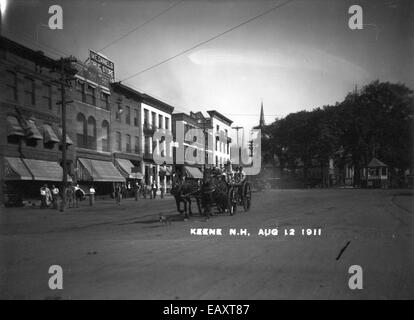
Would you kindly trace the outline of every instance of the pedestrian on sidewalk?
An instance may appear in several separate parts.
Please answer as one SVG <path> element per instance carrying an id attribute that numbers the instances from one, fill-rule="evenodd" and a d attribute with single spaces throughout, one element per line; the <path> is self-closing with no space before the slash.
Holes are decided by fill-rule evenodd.
<path id="1" fill-rule="evenodd" d="M 83 191 L 80 189 L 79 184 L 76 184 L 74 187 L 75 203 L 75 207 L 78 208 L 79 206 L 79 202 L 82 200 L 83 196 Z"/>
<path id="2" fill-rule="evenodd" d="M 115 188 L 115 194 L 116 204 L 120 205 L 121 204 L 122 196 L 122 188 L 120 184 L 117 184 Z"/>
<path id="3" fill-rule="evenodd" d="M 93 185 L 91 185 L 89 191 L 89 198 L 90 206 L 93 206 L 95 201 L 95 189 Z"/>
<path id="4" fill-rule="evenodd" d="M 46 188 L 47 190 L 47 186 L 46 184 L 44 185 L 40 188 L 40 197 L 41 203 L 40 208 L 46 208 L 47 206 L 46 201 L 47 193 Z"/>
<path id="5" fill-rule="evenodd" d="M 151 190 L 152 188 L 153 199 L 156 199 L 156 192 L 157 194 L 158 187 L 155 181 L 153 181 L 152 186 Z"/>
<path id="6" fill-rule="evenodd" d="M 51 189 L 52 195 L 52 199 L 53 207 L 54 209 L 58 209 L 59 192 L 59 189 L 54 185 L 52 185 L 52 191 Z"/>

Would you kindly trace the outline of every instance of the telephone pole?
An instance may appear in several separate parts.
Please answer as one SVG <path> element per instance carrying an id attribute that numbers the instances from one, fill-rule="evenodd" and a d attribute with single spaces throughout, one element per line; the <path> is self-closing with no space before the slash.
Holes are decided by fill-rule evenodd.
<path id="1" fill-rule="evenodd" d="M 71 62 L 77 62 L 75 58 L 70 57 L 68 58 L 61 58 L 58 63 L 59 63 L 59 70 L 58 72 L 60 77 L 57 82 L 60 86 L 61 96 L 61 100 L 56 104 L 61 106 L 62 132 L 61 140 L 62 154 L 62 165 L 63 169 L 62 186 L 62 202 L 61 206 L 60 211 L 63 212 L 66 206 L 66 199 L 65 195 L 66 193 L 68 169 L 67 168 L 67 139 L 66 116 L 66 105 L 74 101 L 66 101 L 66 87 L 70 87 L 70 81 L 74 79 L 73 76 L 76 72 L 76 70 L 71 68 Z"/>

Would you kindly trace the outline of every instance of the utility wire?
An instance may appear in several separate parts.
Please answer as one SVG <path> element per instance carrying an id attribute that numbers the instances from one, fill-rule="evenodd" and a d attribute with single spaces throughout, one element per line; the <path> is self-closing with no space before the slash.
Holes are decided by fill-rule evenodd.
<path id="1" fill-rule="evenodd" d="M 139 25 L 133 29 L 124 34 L 110 42 L 99 50 L 97 51 L 102 51 L 106 49 L 129 35 L 139 29 L 153 21 L 157 18 L 164 14 L 168 11 L 175 7 L 179 4 L 185 0 L 180 0 L 170 6 L 166 9 Z"/>
<path id="2" fill-rule="evenodd" d="M 240 27 L 251 22 L 252 21 L 262 17 L 277 9 L 283 7 L 294 0 L 288 0 L 281 4 L 275 6 L 262 13 L 259 14 L 233 27 L 212 37 L 193 46 L 177 54 L 158 63 L 140 71 L 120 81 L 121 82 L 128 80 L 144 73 L 170 61 L 203 45 L 221 37 L 226 34 L 231 32 Z"/>

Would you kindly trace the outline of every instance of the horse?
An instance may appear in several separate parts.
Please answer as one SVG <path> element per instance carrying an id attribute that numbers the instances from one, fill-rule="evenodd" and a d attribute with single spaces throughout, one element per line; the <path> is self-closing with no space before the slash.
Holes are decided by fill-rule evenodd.
<path id="1" fill-rule="evenodd" d="M 186 181 L 177 182 L 173 183 L 171 190 L 171 194 L 173 195 L 175 199 L 178 212 L 185 214 L 185 219 L 192 215 L 191 202 L 191 197 L 195 197 L 199 213 L 201 213 L 200 201 L 198 195 L 200 191 L 200 188 L 197 180 L 184 180 Z M 181 211 L 181 203 L 185 204 L 184 205 L 184 209 Z"/>

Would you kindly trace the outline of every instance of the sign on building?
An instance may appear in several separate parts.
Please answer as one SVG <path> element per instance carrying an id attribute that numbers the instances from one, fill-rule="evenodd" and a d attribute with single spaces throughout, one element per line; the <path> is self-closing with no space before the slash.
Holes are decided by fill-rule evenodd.
<path id="1" fill-rule="evenodd" d="M 114 63 L 102 55 L 99 54 L 91 50 L 90 49 L 90 54 L 89 59 L 91 63 L 99 68 L 105 74 L 109 75 L 112 81 L 116 80 L 115 79 L 114 72 Z"/>

